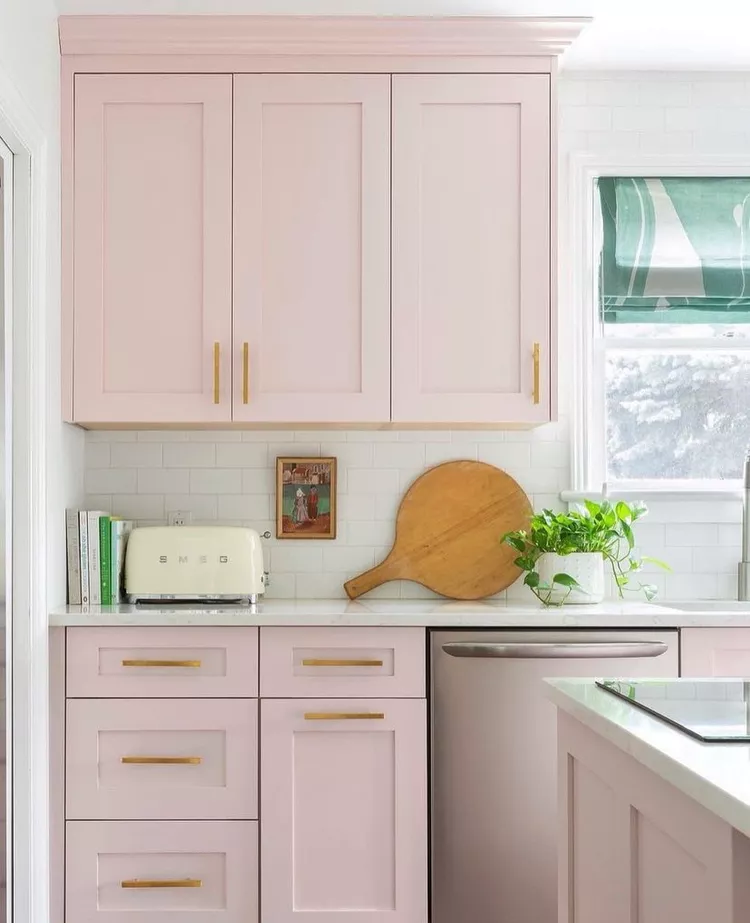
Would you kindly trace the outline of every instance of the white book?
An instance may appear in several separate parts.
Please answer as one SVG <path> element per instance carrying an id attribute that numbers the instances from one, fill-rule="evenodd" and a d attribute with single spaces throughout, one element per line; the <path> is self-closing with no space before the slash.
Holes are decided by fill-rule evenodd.
<path id="1" fill-rule="evenodd" d="M 112 603 L 117 604 L 127 602 L 124 584 L 124 564 L 127 541 L 133 526 L 133 521 L 113 520 L 111 534 L 111 573 Z"/>
<path id="2" fill-rule="evenodd" d="M 91 605 L 101 605 L 100 544 L 99 529 L 99 521 L 102 516 L 107 514 L 102 511 L 88 511 L 88 549 L 89 571 L 89 600 Z"/>
<path id="3" fill-rule="evenodd" d="M 80 605 L 82 601 L 81 584 L 80 552 L 79 547 L 79 515 L 77 510 L 69 509 L 66 512 L 67 569 L 68 581 L 68 604 L 73 605 Z"/>
<path id="4" fill-rule="evenodd" d="M 88 518 L 86 510 L 79 512 L 79 538 L 80 560 L 81 588 L 81 601 L 84 606 L 90 604 L 89 587 L 89 567 L 88 544 Z"/>

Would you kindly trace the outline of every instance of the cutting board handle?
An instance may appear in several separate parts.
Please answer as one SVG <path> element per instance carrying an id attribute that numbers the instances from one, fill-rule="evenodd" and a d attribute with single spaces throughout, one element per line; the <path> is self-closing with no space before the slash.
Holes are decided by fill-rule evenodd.
<path id="1" fill-rule="evenodd" d="M 344 588 L 349 598 L 354 599 L 383 584 L 399 577 L 398 568 L 391 563 L 388 557 L 382 563 L 350 580 L 344 584 Z"/>

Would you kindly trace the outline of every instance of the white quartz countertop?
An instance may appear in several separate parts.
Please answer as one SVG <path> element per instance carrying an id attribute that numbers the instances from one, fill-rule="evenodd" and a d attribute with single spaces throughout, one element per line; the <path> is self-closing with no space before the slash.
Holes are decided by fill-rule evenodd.
<path id="1" fill-rule="evenodd" d="M 750 837 L 750 745 L 738 742 L 729 744 L 705 743 L 693 738 L 620 698 L 597 687 L 592 679 L 547 679 L 548 697 L 561 709 L 635 759 L 645 767 L 744 834 Z M 674 680 L 675 683 L 700 685 L 701 680 Z"/>
<path id="2" fill-rule="evenodd" d="M 264 625 L 301 626 L 409 626 L 471 628 L 671 628 L 694 626 L 750 626 L 750 603 L 741 608 L 728 602 L 725 609 L 717 608 L 717 603 L 707 603 L 704 609 L 697 602 L 690 611 L 642 602 L 611 601 L 589 606 L 568 606 L 546 609 L 540 605 L 498 600 L 467 602 L 444 600 L 310 600 L 266 600 L 255 607 L 143 606 L 69 606 L 52 610 L 49 619 L 50 626 L 141 626 L 194 625 L 217 626 Z"/>

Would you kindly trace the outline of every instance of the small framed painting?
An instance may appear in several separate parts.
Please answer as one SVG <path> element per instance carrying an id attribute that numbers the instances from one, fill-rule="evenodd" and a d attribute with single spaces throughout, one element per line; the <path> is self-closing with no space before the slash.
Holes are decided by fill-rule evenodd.
<path id="1" fill-rule="evenodd" d="M 278 457 L 276 464 L 276 505 L 277 539 L 334 539 L 336 535 L 336 459 L 332 457 L 324 458 L 306 458 Z"/>

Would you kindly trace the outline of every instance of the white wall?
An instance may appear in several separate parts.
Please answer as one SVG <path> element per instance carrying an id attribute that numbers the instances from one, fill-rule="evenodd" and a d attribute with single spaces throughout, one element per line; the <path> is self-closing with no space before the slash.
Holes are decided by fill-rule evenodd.
<path id="1" fill-rule="evenodd" d="M 48 459 L 47 494 L 49 522 L 47 585 L 48 602 L 53 605 L 63 600 L 65 592 L 64 535 L 64 509 L 67 504 L 74 505 L 81 500 L 83 457 L 83 436 L 78 430 L 61 424 L 60 397 L 60 280 L 59 231 L 59 55 L 55 0 L 0 0 L 0 68 L 13 83 L 46 136 L 49 154 L 47 236 L 47 271 L 46 276 L 48 355 L 47 369 L 49 404 L 46 424 Z"/>
<path id="2" fill-rule="evenodd" d="M 567 378 L 571 374 L 564 339 L 561 354 L 562 380 L 562 421 L 530 432 L 361 432 L 91 433 L 87 435 L 86 478 L 89 505 L 152 523 L 162 522 L 170 509 L 191 509 L 196 521 L 242 523 L 273 531 L 273 462 L 276 454 L 329 454 L 338 456 L 340 469 L 340 537 L 334 542 L 268 541 L 273 596 L 342 596 L 342 581 L 371 565 L 382 555 L 392 539 L 394 516 L 402 490 L 427 465 L 451 458 L 480 458 L 507 469 L 530 494 L 535 506 L 558 505 L 557 492 L 570 486 Z M 715 77 L 679 75 L 565 78 L 561 86 L 561 168 L 564 174 L 569 151 L 687 152 L 693 150 L 718 154 L 747 154 L 750 162 L 750 81 L 742 76 Z M 729 598 L 735 594 L 740 541 L 740 503 L 731 501 L 652 502 L 650 518 L 639 529 L 644 552 L 671 562 L 673 573 L 652 576 L 667 598 Z M 425 591 L 412 584 L 390 584 L 377 591 L 382 596 L 422 596 Z M 577 306 L 562 304 L 560 328 L 565 332 Z M 508 594 L 517 595 L 523 588 L 513 587 Z"/>

